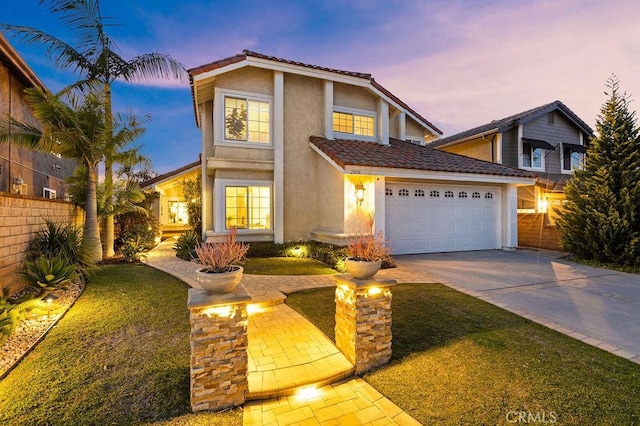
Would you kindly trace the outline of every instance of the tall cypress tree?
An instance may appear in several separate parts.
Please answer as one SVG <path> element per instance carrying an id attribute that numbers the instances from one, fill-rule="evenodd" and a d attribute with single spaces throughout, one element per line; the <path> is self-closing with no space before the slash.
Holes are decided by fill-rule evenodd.
<path id="1" fill-rule="evenodd" d="M 629 100 L 625 92 L 620 93 L 619 80 L 613 75 L 606 83 L 608 99 L 601 108 L 596 124 L 597 137 L 592 140 L 588 150 L 585 168 L 575 172 L 565 188 L 565 208 L 557 222 L 564 248 L 581 258 L 600 262 L 636 266 L 640 265 L 640 143 L 635 113 L 629 110 Z"/>

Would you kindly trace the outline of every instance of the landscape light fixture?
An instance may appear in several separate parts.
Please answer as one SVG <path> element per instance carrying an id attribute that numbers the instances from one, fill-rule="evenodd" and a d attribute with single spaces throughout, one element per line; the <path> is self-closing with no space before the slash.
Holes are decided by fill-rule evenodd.
<path id="1" fill-rule="evenodd" d="M 355 192 L 356 200 L 359 206 L 363 205 L 364 198 L 365 188 L 362 182 L 360 180 L 355 186 Z"/>
<path id="2" fill-rule="evenodd" d="M 58 297 L 52 293 L 49 293 L 41 300 L 46 301 L 47 305 L 47 318 L 51 317 L 50 316 L 51 308 L 53 301 L 58 299 Z"/>

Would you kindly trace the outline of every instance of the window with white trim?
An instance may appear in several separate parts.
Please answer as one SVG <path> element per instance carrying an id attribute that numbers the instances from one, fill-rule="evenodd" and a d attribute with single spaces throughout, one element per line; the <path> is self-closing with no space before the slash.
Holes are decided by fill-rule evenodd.
<path id="1" fill-rule="evenodd" d="M 539 147 L 533 147 L 529 142 L 522 140 L 522 168 L 528 168 L 543 169 L 543 149 Z"/>
<path id="2" fill-rule="evenodd" d="M 584 154 L 575 151 L 569 146 L 563 144 L 562 149 L 562 159 L 561 163 L 563 172 L 572 172 L 575 170 L 581 170 L 583 167 L 584 158 Z"/>
<path id="3" fill-rule="evenodd" d="M 351 134 L 359 136 L 363 136 L 371 138 L 375 138 L 375 114 L 364 113 L 335 110 L 333 113 L 333 131 L 338 133 Z"/>
<path id="4" fill-rule="evenodd" d="M 233 228 L 254 230 L 261 229 L 271 229 L 272 206 L 271 205 L 271 186 L 243 186 L 229 185 L 225 187 L 225 229 Z"/>
<path id="5" fill-rule="evenodd" d="M 255 98 L 235 94 L 233 95 L 223 95 L 224 115 L 223 119 L 224 135 L 224 140 L 235 142 L 246 142 L 264 144 L 271 144 L 271 128 L 270 101 L 265 99 Z"/>

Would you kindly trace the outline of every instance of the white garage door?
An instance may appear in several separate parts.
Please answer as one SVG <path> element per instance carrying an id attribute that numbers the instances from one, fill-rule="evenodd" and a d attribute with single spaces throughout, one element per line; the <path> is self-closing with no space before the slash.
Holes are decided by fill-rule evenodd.
<path id="1" fill-rule="evenodd" d="M 386 236 L 390 243 L 394 254 L 407 254 L 491 249 L 500 248 L 498 220 L 500 216 L 500 189 L 496 187 L 463 185 L 386 183 L 385 224 Z"/>

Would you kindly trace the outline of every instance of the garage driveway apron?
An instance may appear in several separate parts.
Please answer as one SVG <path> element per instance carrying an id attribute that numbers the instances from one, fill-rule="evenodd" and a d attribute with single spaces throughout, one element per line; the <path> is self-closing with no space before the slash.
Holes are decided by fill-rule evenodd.
<path id="1" fill-rule="evenodd" d="M 396 260 L 400 265 L 426 272 L 441 279 L 444 284 L 468 293 L 523 316 L 640 364 L 640 275 L 628 274 L 579 264 L 562 259 L 566 253 L 520 249 L 512 252 L 495 250 L 398 256 Z"/>

